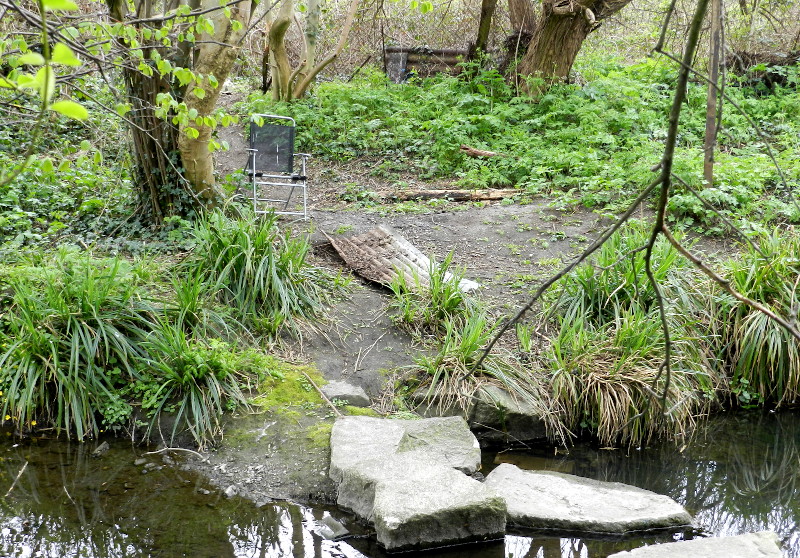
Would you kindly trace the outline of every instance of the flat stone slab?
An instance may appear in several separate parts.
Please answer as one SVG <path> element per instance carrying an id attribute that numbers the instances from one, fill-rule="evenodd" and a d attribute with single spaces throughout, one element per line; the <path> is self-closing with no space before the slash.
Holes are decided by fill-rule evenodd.
<path id="1" fill-rule="evenodd" d="M 501 538 L 505 532 L 506 520 L 506 505 L 504 500 L 482 483 L 454 469 L 444 459 L 413 451 L 379 459 L 375 458 L 344 471 L 342 480 L 339 484 L 337 504 L 350 510 L 374 524 L 378 541 L 388 550 L 404 550 L 430 548 L 461 542 L 481 541 Z"/>
<path id="2" fill-rule="evenodd" d="M 511 464 L 501 464 L 487 476 L 485 484 L 493 489 L 505 499 L 508 507 L 508 522 L 523 528 L 568 531 L 577 533 L 620 534 L 632 531 L 673 528 L 689 525 L 692 519 L 689 513 L 679 504 L 668 497 L 625 484 L 599 481 L 556 472 L 524 471 Z"/>
<path id="3" fill-rule="evenodd" d="M 413 451 L 426 454 L 432 457 L 441 457 L 452 467 L 468 474 L 479 470 L 481 457 L 479 444 L 462 417 L 445 417 L 417 420 L 385 419 L 370 417 L 353 416 L 339 418 L 334 424 L 331 435 L 331 462 L 329 474 L 334 481 L 341 482 L 343 470 L 375 458 L 384 459 L 394 454 Z"/>
<path id="4" fill-rule="evenodd" d="M 495 539 L 504 536 L 506 522 L 506 503 L 500 496 L 482 483 L 464 474 L 476 471 L 480 464 L 480 447 L 462 417 L 446 417 L 418 420 L 381 419 L 369 417 L 342 417 L 335 422 L 331 437 L 331 460 L 330 477 L 338 483 L 337 503 L 374 524 L 378 541 L 388 550 L 424 549 L 456 543 Z"/>
<path id="5" fill-rule="evenodd" d="M 364 389 L 359 386 L 356 386 L 343 381 L 332 381 L 321 388 L 322 392 L 331 400 L 339 400 L 356 407 L 368 407 L 371 403 L 369 398 Z"/>
<path id="6" fill-rule="evenodd" d="M 772 532 L 759 532 L 735 536 L 711 538 L 706 538 L 647 546 L 632 550 L 613 554 L 607 558 L 777 558 L 782 558 L 781 548 L 776 534 Z"/>

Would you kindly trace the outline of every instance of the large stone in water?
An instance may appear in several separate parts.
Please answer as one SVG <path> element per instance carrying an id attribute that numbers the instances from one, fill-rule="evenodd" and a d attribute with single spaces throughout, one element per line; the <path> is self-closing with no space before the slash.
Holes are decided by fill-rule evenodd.
<path id="1" fill-rule="evenodd" d="M 410 421 L 364 417 L 343 417 L 335 423 L 331 437 L 331 462 L 330 475 L 338 484 L 337 504 L 374 523 L 378 540 L 388 550 L 424 549 L 455 543 L 499 538 L 505 533 L 506 507 L 504 500 L 486 486 L 462 473 L 476 471 L 480 463 L 480 451 L 477 441 L 461 417 L 449 417 Z"/>
<path id="2" fill-rule="evenodd" d="M 545 423 L 540 414 L 531 403 L 495 385 L 485 385 L 479 390 L 475 403 L 468 420 L 471 427 L 481 442 L 488 444 L 511 444 L 546 438 L 547 434 Z"/>
<path id="3" fill-rule="evenodd" d="M 339 485 L 337 504 L 374 523 L 378 541 L 388 550 L 422 549 L 462 542 L 489 540 L 502 537 L 505 531 L 506 507 L 504 500 L 483 484 L 451 467 L 443 458 L 416 451 L 411 451 L 379 459 L 375 458 L 343 471 L 343 478 Z"/>
<path id="4" fill-rule="evenodd" d="M 781 558 L 782 554 L 781 548 L 776 534 L 772 532 L 760 532 L 736 536 L 696 539 L 671 543 L 659 544 L 613 554 L 607 558 L 755 558 Z"/>
<path id="5" fill-rule="evenodd" d="M 384 419 L 369 417 L 353 416 L 339 418 L 333 426 L 331 437 L 331 463 L 329 474 L 334 481 L 341 482 L 343 470 L 374 459 L 385 459 L 394 454 L 412 451 L 425 454 L 435 458 L 441 457 L 452 467 L 466 473 L 476 472 L 480 466 L 480 447 L 465 421 L 459 417 L 447 417 L 419 420 Z"/>
<path id="6" fill-rule="evenodd" d="M 515 444 L 545 439 L 547 435 L 547 428 L 541 412 L 530 403 L 520 396 L 515 395 L 498 386 L 489 384 L 481 387 L 464 409 L 454 404 L 444 408 L 438 400 L 428 401 L 424 391 L 416 392 L 413 397 L 417 404 L 416 411 L 425 416 L 431 417 L 444 416 L 461 416 L 467 421 L 471 429 L 481 443 L 489 446 Z"/>
<path id="7" fill-rule="evenodd" d="M 493 489 L 505 499 L 508 507 L 508 523 L 526 528 L 591 533 L 621 534 L 631 531 L 655 529 L 676 528 L 690 524 L 692 519 L 682 506 L 668 497 L 625 484 L 599 481 L 556 472 L 524 471 L 511 464 L 501 464 L 487 476 L 486 485 Z"/>

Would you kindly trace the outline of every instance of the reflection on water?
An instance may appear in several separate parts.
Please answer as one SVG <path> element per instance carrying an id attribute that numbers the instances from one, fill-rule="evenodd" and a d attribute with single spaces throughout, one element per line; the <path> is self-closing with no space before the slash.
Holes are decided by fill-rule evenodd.
<path id="1" fill-rule="evenodd" d="M 0 448 L 0 497 L 14 487 L 0 502 L 0 555 L 20 557 L 106 557 L 151 556 L 317 558 L 381 558 L 385 556 L 365 529 L 338 509 L 307 508 L 287 503 L 272 503 L 259 507 L 238 498 L 228 499 L 196 477 L 161 463 L 161 456 L 152 456 L 148 463 L 133 464 L 141 452 L 121 442 L 112 442 L 112 450 L 99 459 L 91 457 L 92 446 L 50 441 L 17 443 L 10 441 Z M 568 455 L 553 456 L 553 450 L 487 456 L 487 470 L 494 461 L 510 461 L 524 468 L 559 470 L 598 479 L 625 482 L 672 496 L 695 514 L 697 523 L 707 535 L 732 534 L 767 529 L 780 533 L 789 558 L 800 558 L 800 499 L 795 496 L 800 476 L 800 420 L 793 415 L 714 418 L 707 431 L 680 453 L 670 446 L 626 452 L 572 448 Z M 457 547 L 424 554 L 430 558 L 604 558 L 614 552 L 681 537 L 670 534 L 618 541 L 516 535 L 495 543 Z M 320 536 L 320 522 L 327 514 L 344 523 L 358 537 L 335 543 Z"/>
<path id="2" fill-rule="evenodd" d="M 714 417 L 682 451 L 675 451 L 674 445 L 638 450 L 597 451 L 583 446 L 572 448 L 568 454 L 557 457 L 543 455 L 539 452 L 498 454 L 494 462 L 514 462 L 520 467 L 563 471 L 600 480 L 623 482 L 668 495 L 681 503 L 694 515 L 696 525 L 708 535 L 732 535 L 771 529 L 779 534 L 788 558 L 800 557 L 800 434 L 800 416 L 785 414 L 760 414 Z"/>

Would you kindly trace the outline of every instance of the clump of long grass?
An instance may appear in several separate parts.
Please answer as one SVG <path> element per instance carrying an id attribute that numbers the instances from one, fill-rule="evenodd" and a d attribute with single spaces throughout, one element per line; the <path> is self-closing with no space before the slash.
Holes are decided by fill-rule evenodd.
<path id="1" fill-rule="evenodd" d="M 222 435 L 220 419 L 225 411 L 247 406 L 246 390 L 258 383 L 259 374 L 242 366 L 240 353 L 223 341 L 214 339 L 208 341 L 191 337 L 181 323 L 173 323 L 162 319 L 144 344 L 145 350 L 152 356 L 151 365 L 134 388 L 137 398 L 141 400 L 141 409 L 150 420 L 147 430 L 148 437 L 160 424 L 162 413 L 170 413 L 172 421 L 171 432 L 160 434 L 167 441 L 172 442 L 178 433 L 187 430 L 198 445 L 204 446 Z"/>
<path id="2" fill-rule="evenodd" d="M 554 410 L 555 404 L 549 394 L 544 375 L 524 365 L 509 352 L 497 347 L 484 357 L 485 349 L 498 330 L 498 322 L 490 316 L 485 305 L 477 298 L 463 291 L 460 284 L 465 272 L 452 266 L 452 252 L 441 263 L 431 258 L 427 278 L 423 280 L 416 274 L 409 278 L 400 272 L 390 286 L 395 298 L 390 304 L 396 322 L 422 341 L 427 343 L 430 350 L 422 352 L 411 369 L 413 379 L 406 379 L 428 403 L 442 410 L 458 408 L 468 412 L 482 385 L 496 385 L 530 406 L 546 423 L 555 438 L 563 437 L 563 426 Z"/>
<path id="3" fill-rule="evenodd" d="M 37 423 L 53 425 L 57 431 L 74 432 L 79 439 L 97 434 L 102 423 L 118 423 L 130 415 L 130 406 L 118 396 L 118 388 L 138 378 L 147 361 L 147 355 L 140 345 L 152 329 L 157 309 L 143 294 L 134 266 L 117 258 L 99 260 L 61 250 L 45 269 L 35 272 L 17 273 L 7 279 L 11 294 L 2 324 L 3 351 L 0 355 L 0 388 L 2 392 L 2 414 L 26 429 Z"/>
<path id="4" fill-rule="evenodd" d="M 708 411 L 723 380 L 709 351 L 705 350 L 696 322 L 691 268 L 667 242 L 658 242 L 653 250 L 652 267 L 667 308 L 667 319 L 671 337 L 671 354 L 669 374 L 664 364 L 665 341 L 655 292 L 645 273 L 644 246 L 650 233 L 644 224 L 635 222 L 611 238 L 599 251 L 594 262 L 580 267 L 564 279 L 558 297 L 550 303 L 549 311 L 554 314 L 558 329 L 544 358 L 551 369 L 553 395 L 563 408 L 565 422 L 570 428 L 590 433 L 602 444 L 640 445 L 659 437 L 671 438 L 680 437 L 692 430 L 698 416 Z"/>
<path id="5" fill-rule="evenodd" d="M 710 328 L 716 332 L 716 350 L 729 369 L 734 391 L 749 401 L 753 398 L 779 405 L 796 403 L 800 397 L 800 344 L 786 329 L 763 314 L 728 295 L 718 285 L 711 283 L 708 311 Z M 725 273 L 734 289 L 792 321 L 796 320 L 800 306 L 800 236 L 793 231 L 774 230 L 771 234 L 765 233 L 754 239 L 754 243 L 745 245 L 740 256 L 727 262 Z"/>
<path id="6" fill-rule="evenodd" d="M 166 414 L 174 415 L 169 439 L 186 429 L 199 445 L 205 445 L 220 435 L 220 416 L 226 411 L 246 404 L 244 393 L 264 374 L 251 364 L 254 352 L 230 345 L 221 338 L 248 337 L 247 332 L 215 302 L 216 294 L 197 273 L 172 277 L 173 293 L 145 289 L 145 281 L 154 277 L 147 265 L 118 258 L 100 259 L 64 250 L 52 256 L 36 256 L 34 261 L 3 270 L 0 324 L 0 413 L 22 431 L 45 426 L 81 439 L 96 437 L 102 430 L 129 428 L 140 415 L 132 411 L 139 406 L 150 422 L 148 432 L 152 433 Z"/>
<path id="7" fill-rule="evenodd" d="M 389 308 L 394 312 L 395 322 L 413 333 L 420 334 L 438 334 L 444 331 L 448 322 L 467 320 L 480 310 L 480 306 L 476 298 L 464 292 L 460 284 L 464 276 L 464 269 L 453 266 L 453 253 L 451 252 L 440 262 L 431 257 L 427 277 L 421 277 L 415 270 L 410 277 L 404 272 L 398 272 L 389 286 L 394 296 Z"/>
<path id="8" fill-rule="evenodd" d="M 678 316 L 671 315 L 672 353 L 669 376 L 663 366 L 665 346 L 661 323 L 657 315 L 622 310 L 616 318 L 601 325 L 594 325 L 578 318 L 570 322 L 562 321 L 549 351 L 553 395 L 564 411 L 564 421 L 572 431 L 589 433 L 604 445 L 640 445 L 657 438 L 682 438 L 694 428 L 698 416 L 709 410 L 720 382 L 710 362 L 699 346 L 697 337 L 692 337 L 689 330 L 682 327 Z"/>
<path id="9" fill-rule="evenodd" d="M 247 216 L 236 219 L 227 217 L 220 211 L 213 211 L 198 222 L 194 232 L 196 244 L 191 256 L 186 263 L 188 268 L 202 277 L 217 291 L 222 301 L 230 306 L 240 320 L 272 336 L 284 329 L 296 330 L 298 321 L 311 319 L 320 315 L 326 302 L 344 289 L 345 279 L 310 264 L 307 258 L 310 247 L 307 238 L 294 238 L 279 229 L 275 215 Z"/>

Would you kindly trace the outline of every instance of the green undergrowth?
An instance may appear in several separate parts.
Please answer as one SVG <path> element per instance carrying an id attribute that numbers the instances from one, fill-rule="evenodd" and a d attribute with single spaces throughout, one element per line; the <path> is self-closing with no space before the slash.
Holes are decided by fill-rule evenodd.
<path id="1" fill-rule="evenodd" d="M 35 253 L 0 269 L 0 413 L 22 433 L 47 427 L 82 440 L 95 437 L 104 431 L 122 432 L 140 425 L 171 440 L 186 430 L 199 446 L 215 442 L 221 434 L 220 417 L 226 412 L 250 407 L 250 393 L 258 387 L 263 396 L 293 407 L 305 401 L 297 390 L 282 396 L 291 382 L 284 382 L 285 364 L 259 350 L 260 340 L 275 341 L 279 332 L 295 332 L 302 322 L 319 318 L 331 293 L 337 290 L 336 278 L 306 262 L 307 242 L 279 233 L 274 218 L 230 218 L 216 212 L 196 225 L 194 251 L 177 264 L 168 258 L 129 260 L 118 256 L 106 257 L 74 249 Z M 160 424 L 165 415 L 171 416 L 173 426 L 165 430 Z M 226 237 L 212 234 L 219 230 L 237 232 Z M 304 389 L 308 399 L 318 402 L 319 396 Z M 232 294 L 237 292 L 249 293 L 241 300 Z M 281 323 L 275 324 L 275 315 L 281 313 Z M 209 246 L 210 235 L 217 244 Z"/>
<path id="2" fill-rule="evenodd" d="M 254 93 L 242 106 L 245 112 L 273 112 L 290 115 L 297 120 L 300 148 L 333 160 L 363 159 L 372 163 L 372 174 L 401 188 L 407 172 L 425 178 L 454 177 L 467 188 L 516 187 L 524 193 L 551 196 L 557 204 L 577 204 L 613 211 L 623 206 L 655 177 L 650 168 L 660 160 L 676 73 L 668 63 L 652 60 L 629 66 L 587 61 L 598 68 L 588 73 L 593 79 L 582 86 L 557 85 L 535 102 L 524 96 L 518 96 L 494 70 L 481 70 L 470 80 L 439 76 L 404 84 L 389 84 L 383 75 L 365 72 L 351 83 L 331 82 L 318 85 L 313 96 L 293 104 L 276 104 L 267 97 Z M 690 186 L 702 191 L 701 196 L 713 208 L 735 220 L 770 221 L 799 221 L 800 215 L 788 199 L 799 181 L 797 113 L 800 107 L 794 72 L 787 87 L 766 95 L 732 77 L 726 91 L 759 126 L 783 168 L 787 181 L 785 187 L 771 162 L 764 142 L 744 118 L 730 105 L 724 113 L 714 188 L 702 186 L 702 143 L 704 131 L 706 90 L 702 83 L 691 83 L 683 113 L 674 169 Z M 680 185 L 676 185 L 670 208 L 671 218 L 713 233 L 723 232 L 721 219 Z M 354 184 L 341 195 L 362 206 L 376 205 L 368 191 Z M 458 150 L 462 144 L 506 155 L 501 157 L 471 158 Z"/>

